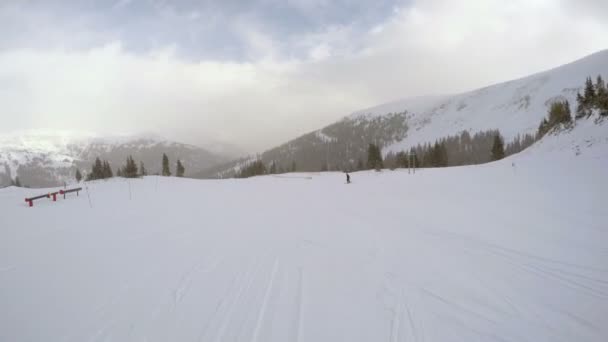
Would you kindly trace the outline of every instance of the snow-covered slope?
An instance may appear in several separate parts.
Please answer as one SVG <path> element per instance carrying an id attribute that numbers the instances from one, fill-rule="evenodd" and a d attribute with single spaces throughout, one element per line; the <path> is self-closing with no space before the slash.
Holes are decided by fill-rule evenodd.
<path id="1" fill-rule="evenodd" d="M 595 115 L 589 118 L 581 119 L 576 121 L 573 127 L 548 134 L 529 148 L 520 153 L 517 157 L 519 159 L 527 159 L 536 158 L 541 155 L 543 159 L 553 158 L 562 159 L 570 157 L 575 163 L 578 158 L 571 158 L 577 156 L 582 155 L 586 158 L 599 159 L 608 159 L 608 117 L 602 117 Z"/>
<path id="2" fill-rule="evenodd" d="M 384 152 L 402 150 L 419 143 L 433 142 L 437 139 L 459 133 L 464 130 L 475 132 L 493 129 L 498 129 L 508 142 L 518 134 L 535 133 L 542 118 L 546 116 L 550 104 L 557 100 L 569 100 L 574 111 L 576 94 L 582 87 L 587 77 L 595 78 L 598 74 L 608 79 L 608 50 L 604 50 L 569 64 L 523 78 L 452 96 L 423 97 L 398 101 L 356 112 L 350 117 L 375 117 L 398 112 L 408 111 L 408 131 L 405 139 L 389 144 Z"/>
<path id="3" fill-rule="evenodd" d="M 114 169 L 124 164 L 126 157 L 131 154 L 137 161 L 143 160 L 150 172 L 159 172 L 162 153 L 167 153 L 172 160 L 179 158 L 184 162 L 189 173 L 193 173 L 214 165 L 224 159 L 199 147 L 173 142 L 152 134 L 129 136 L 103 136 L 92 133 L 60 131 L 36 131 L 18 132 L 0 136 L 0 187 L 10 184 L 10 179 L 19 176 L 23 184 L 34 187 L 55 185 L 67 180 L 72 179 L 76 168 L 87 170 L 96 157 L 100 157 L 109 161 Z"/>
<path id="4" fill-rule="evenodd" d="M 605 200 L 608 189 L 608 144 L 603 133 L 577 152 L 571 148 L 596 132 L 604 132 L 606 123 L 591 125 L 580 124 L 571 131 L 545 137 L 537 146 L 500 162 L 475 166 L 418 170 L 414 176 L 404 171 L 360 172 L 352 174 L 353 184 L 345 185 L 343 173 L 297 173 L 237 180 L 198 180 L 155 177 L 127 181 L 119 179 L 89 183 L 88 190 L 55 203 L 45 199 L 28 208 L 22 198 L 47 190 L 0 188 L 0 340 L 5 341 L 368 341 L 606 341 L 608 337 L 608 236 Z"/>
<path id="5" fill-rule="evenodd" d="M 574 113 L 577 93 L 581 89 L 587 77 L 595 78 L 598 74 L 608 80 L 608 49 L 594 54 L 569 64 L 523 78 L 456 95 L 428 96 L 400 100 L 356 112 L 333 124 L 301 136 L 260 154 L 221 165 L 194 176 L 203 178 L 226 177 L 233 176 L 251 161 L 259 159 L 269 167 L 274 163 L 287 171 L 295 161 L 299 170 L 316 171 L 321 169 L 338 170 L 352 170 L 356 168 L 359 160 L 366 161 L 369 142 L 382 146 L 384 154 L 406 150 L 419 144 L 432 143 L 438 139 L 468 131 L 472 137 L 475 133 L 499 130 L 508 144 L 518 135 L 535 134 L 542 119 L 547 116 L 548 109 L 554 101 L 568 100 Z"/>

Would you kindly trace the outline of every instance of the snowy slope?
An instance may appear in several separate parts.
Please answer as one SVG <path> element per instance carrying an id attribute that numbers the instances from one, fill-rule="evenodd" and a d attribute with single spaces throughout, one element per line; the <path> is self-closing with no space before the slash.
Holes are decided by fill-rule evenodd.
<path id="1" fill-rule="evenodd" d="M 523 78 L 455 95 L 427 96 L 405 99 L 358 111 L 326 127 L 303 135 L 260 154 L 217 166 L 193 176 L 203 178 L 214 178 L 232 177 L 244 166 L 252 160 L 260 159 L 268 168 L 273 163 L 287 170 L 296 161 L 299 170 L 312 171 L 326 167 L 331 170 L 351 170 L 355 168 L 358 160 L 366 160 L 369 142 L 380 145 L 384 154 L 406 150 L 419 144 L 432 143 L 441 138 L 459 134 L 466 129 L 472 135 L 479 132 L 499 129 L 508 144 L 516 135 L 535 134 L 542 119 L 547 115 L 548 109 L 554 101 L 568 100 L 574 112 L 576 94 L 582 87 L 587 77 L 595 78 L 600 74 L 608 80 L 608 50 L 604 50 L 569 64 Z"/>
<path id="2" fill-rule="evenodd" d="M 601 117 L 597 114 L 587 119 L 576 120 L 574 127 L 549 134 L 526 150 L 520 153 L 518 158 L 523 159 L 527 159 L 536 158 L 539 154 L 545 158 L 553 158 L 562 159 L 570 157 L 570 159 L 576 162 L 576 156 L 582 155 L 586 158 L 599 159 L 608 159 L 608 117 Z"/>
<path id="3" fill-rule="evenodd" d="M 45 199 L 32 208 L 26 207 L 22 197 L 42 191 L 12 188 L 0 189 L 0 341 L 328 341 L 606 341 L 608 337 L 608 236 L 605 198 L 608 191 L 608 143 L 602 133 L 591 146 L 581 145 L 577 156 L 572 143 L 583 141 L 593 132 L 605 132 L 606 124 L 591 126 L 579 125 L 570 132 L 546 137 L 539 145 L 497 163 L 466 167 L 420 170 L 414 176 L 402 171 L 360 172 L 352 174 L 353 184 L 345 186 L 342 173 L 298 173 L 238 180 L 200 180 L 148 177 L 144 179 L 91 182 L 86 193 L 53 203 Z"/>
<path id="4" fill-rule="evenodd" d="M 594 78 L 599 74 L 608 79 L 608 50 L 604 50 L 569 64 L 523 78 L 452 96 L 423 97 L 398 101 L 356 112 L 350 117 L 365 117 L 370 118 L 407 110 L 409 127 L 406 138 L 387 146 L 383 152 L 399 151 L 420 143 L 433 142 L 437 139 L 459 133 L 464 130 L 475 132 L 493 129 L 498 129 L 508 142 L 518 134 L 535 133 L 541 120 L 545 116 L 551 103 L 557 100 L 569 100 L 573 111 L 577 92 L 581 89 L 587 76 Z"/>

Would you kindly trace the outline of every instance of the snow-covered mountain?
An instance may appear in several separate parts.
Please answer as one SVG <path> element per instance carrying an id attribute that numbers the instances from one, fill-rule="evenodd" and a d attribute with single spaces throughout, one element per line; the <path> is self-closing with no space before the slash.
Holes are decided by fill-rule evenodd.
<path id="1" fill-rule="evenodd" d="M 318 171 L 324 167 L 330 170 L 353 169 L 360 160 L 365 160 L 368 143 L 375 143 L 382 146 L 384 154 L 405 150 L 418 144 L 432 143 L 439 139 L 466 131 L 472 135 L 478 132 L 498 129 L 508 144 L 516 135 L 535 134 L 540 122 L 545 117 L 551 104 L 556 101 L 568 100 L 574 112 L 576 94 L 581 90 L 586 78 L 601 75 L 604 79 L 608 79 L 608 50 L 604 50 L 571 63 L 526 77 L 455 95 L 428 96 L 405 99 L 358 111 L 331 125 L 299 137 L 254 157 L 233 162 L 207 171 L 202 177 L 224 177 L 234 175 L 243 166 L 253 159 L 260 159 L 268 165 L 274 163 L 287 170 L 295 161 L 300 171 Z"/>
<path id="2" fill-rule="evenodd" d="M 486 87 L 457 95 L 413 98 L 385 104 L 353 113 L 352 118 L 377 118 L 391 113 L 407 111 L 408 130 L 402 141 L 395 141 L 385 146 L 385 152 L 403 150 L 419 143 L 433 142 L 445 136 L 457 134 L 465 130 L 472 132 L 499 129 L 505 140 L 509 141 L 519 134 L 535 133 L 542 118 L 546 116 L 550 105 L 556 101 L 568 100 L 573 110 L 576 103 L 576 93 L 581 91 L 586 78 L 601 75 L 604 79 L 608 77 L 608 50 L 604 50 L 568 64 L 523 78 Z"/>
<path id="3" fill-rule="evenodd" d="M 102 136 L 94 133 L 50 131 L 26 131 L 0 136 L 0 186 L 8 185 L 18 175 L 22 184 L 33 187 L 53 186 L 73 178 L 75 170 L 79 168 L 83 171 L 89 170 L 96 156 L 109 161 L 114 171 L 125 163 L 127 156 L 132 155 L 136 161 L 143 161 L 149 173 L 155 173 L 160 171 L 162 153 L 166 153 L 173 164 L 178 157 L 185 165 L 187 174 L 194 173 L 224 161 L 223 157 L 219 156 L 199 147 L 166 140 L 159 136 L 151 134 L 128 136 Z"/>

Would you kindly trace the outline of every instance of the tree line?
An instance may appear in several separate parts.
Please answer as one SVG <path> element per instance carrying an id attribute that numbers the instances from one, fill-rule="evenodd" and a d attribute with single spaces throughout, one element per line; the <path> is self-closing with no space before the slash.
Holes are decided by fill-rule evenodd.
<path id="1" fill-rule="evenodd" d="M 399 168 L 407 168 L 412 162 L 412 166 L 429 168 L 479 164 L 502 159 L 506 156 L 519 152 L 533 144 L 536 140 L 534 135 L 528 134 L 522 136 L 518 135 L 509 143 L 505 146 L 504 140 L 498 130 L 488 130 L 471 135 L 468 131 L 464 131 L 458 135 L 450 136 L 436 140 L 434 143 L 419 144 L 408 151 L 389 152 L 384 158 L 380 147 L 373 143 L 368 145 L 367 154 L 367 161 L 358 160 L 355 168 L 342 171 L 379 170 L 385 167 L 392 169 Z M 295 172 L 295 160 L 291 169 L 278 166 L 276 161 L 271 161 L 268 166 L 259 158 L 244 165 L 236 174 L 236 178 L 244 178 L 261 175 L 278 173 Z M 328 171 L 327 163 L 322 161 L 319 171 Z"/>
<path id="2" fill-rule="evenodd" d="M 418 144 L 408 151 L 390 152 L 385 157 L 385 165 L 389 168 L 405 168 L 411 163 L 417 167 L 429 168 L 455 166 L 474 165 L 502 159 L 507 156 L 520 152 L 533 144 L 537 140 L 533 134 L 518 135 L 510 142 L 505 145 L 504 139 L 499 130 L 480 131 L 472 135 L 468 131 L 464 131 L 457 135 L 448 136 L 437 140 L 433 143 Z"/>
<path id="3" fill-rule="evenodd" d="M 101 160 L 98 156 L 92 165 L 91 170 L 87 175 L 86 179 L 87 181 L 112 178 L 116 175 L 116 177 L 133 178 L 142 177 L 148 175 L 148 172 L 143 162 L 144 161 L 139 161 L 139 167 L 133 157 L 129 155 L 126 160 L 126 164 L 116 169 L 116 173 L 115 175 L 110 164 L 107 160 Z M 169 160 L 166 154 L 163 154 L 162 159 L 162 176 L 171 176 L 171 173 L 169 165 Z M 185 168 L 182 162 L 178 159 L 176 163 L 175 174 L 178 177 L 183 177 L 185 173 Z M 79 182 L 84 178 L 80 170 L 81 169 L 76 169 L 75 176 L 76 181 Z"/>

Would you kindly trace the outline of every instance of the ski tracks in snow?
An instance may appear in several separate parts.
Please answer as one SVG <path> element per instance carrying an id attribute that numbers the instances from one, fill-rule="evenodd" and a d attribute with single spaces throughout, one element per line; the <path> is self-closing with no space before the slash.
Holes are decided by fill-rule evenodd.
<path id="1" fill-rule="evenodd" d="M 265 292 L 262 303 L 253 334 L 252 342 L 257 342 L 259 337 L 260 331 L 265 320 L 266 313 L 271 292 L 272 292 L 278 268 L 279 268 L 279 260 L 275 259 L 270 277 Z"/>
<path id="2" fill-rule="evenodd" d="M 275 308 L 271 302 L 278 286 L 278 275 L 281 269 L 279 259 L 275 257 L 267 277 L 264 281 L 259 279 L 263 270 L 268 263 L 264 262 L 264 257 L 254 262 L 235 279 L 233 285 L 219 301 L 212 315 L 199 335 L 198 341 L 222 341 L 226 339 L 228 331 L 238 339 L 243 338 L 255 342 L 264 340 L 263 335 L 265 326 L 272 323 Z M 253 315 L 254 326 L 249 326 L 250 334 L 244 334 L 254 308 L 259 308 L 257 313 Z M 259 293 L 262 293 L 261 302 L 256 306 L 247 307 L 252 304 Z M 255 285 L 261 282 L 265 285 L 260 288 Z M 229 328 L 235 326 L 239 327 L 235 329 Z"/>
<path id="3" fill-rule="evenodd" d="M 253 266 L 252 264 L 243 274 L 237 282 L 238 284 L 236 289 L 236 293 L 227 293 L 225 297 L 219 302 L 214 315 L 209 323 L 211 326 L 216 320 L 219 326 L 215 332 L 209 334 L 215 337 L 212 341 L 222 341 L 227 328 L 232 319 L 233 315 L 243 296 L 251 287 L 261 267 L 262 262 L 255 262 Z M 207 330 L 204 330 L 199 339 L 199 341 L 203 341 L 212 340 L 212 339 L 205 338 Z M 227 299 L 233 295 L 234 299 L 228 304 L 227 303 Z M 228 308 L 224 308 L 227 304 Z"/>
<path id="4" fill-rule="evenodd" d="M 476 238 L 449 232 L 441 232 L 441 236 L 438 232 L 429 234 L 439 239 L 448 239 L 459 244 L 444 244 L 448 247 L 458 248 L 475 255 L 481 253 L 511 265 L 525 273 L 530 274 L 548 281 L 558 283 L 599 300 L 608 300 L 608 270 L 549 258 L 502 246 Z"/>
<path id="5" fill-rule="evenodd" d="M 212 272 L 222 263 L 222 259 L 217 259 L 208 266 L 205 267 L 205 262 L 198 263 L 191 267 L 191 269 L 183 274 L 175 289 L 173 291 L 173 304 L 172 311 L 174 311 L 179 303 L 180 303 L 187 294 L 190 289 L 192 283 L 195 276 L 202 273 L 208 273 Z"/>
<path id="6" fill-rule="evenodd" d="M 288 265 L 278 257 L 262 257 L 252 263 L 236 276 L 231 285 L 219 301 L 213 312 L 203 323 L 204 327 L 198 336 L 198 341 L 211 341 L 218 342 L 228 340 L 258 342 L 275 339 L 280 335 L 286 340 L 294 342 L 303 341 L 305 290 L 304 292 L 305 270 L 303 266 Z M 280 325 L 275 325 L 277 317 L 281 321 Z"/>
<path id="7" fill-rule="evenodd" d="M 384 278 L 384 286 L 383 291 L 390 299 L 388 303 L 385 303 L 385 308 L 388 309 L 391 315 L 390 322 L 389 342 L 416 341 L 424 341 L 424 337 L 422 333 L 422 328 L 415 323 L 413 307 L 411 298 L 413 294 L 410 287 L 405 284 L 398 284 L 399 280 L 396 274 L 390 272 L 386 272 Z"/>
<path id="8" fill-rule="evenodd" d="M 303 312 L 304 280 L 304 267 L 298 267 L 298 277 L 296 301 L 295 316 L 293 333 L 292 340 L 296 342 L 300 342 L 302 340 L 303 316 Z"/>

